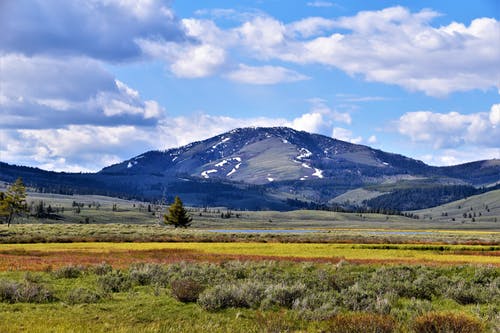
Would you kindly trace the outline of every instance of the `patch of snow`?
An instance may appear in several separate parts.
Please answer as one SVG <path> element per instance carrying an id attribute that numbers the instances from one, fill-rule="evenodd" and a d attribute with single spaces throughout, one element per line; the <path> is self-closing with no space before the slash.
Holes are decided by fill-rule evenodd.
<path id="1" fill-rule="evenodd" d="M 227 162 L 228 164 L 228 160 L 224 160 L 214 165 L 217 167 L 221 167 L 224 166 Z"/>
<path id="2" fill-rule="evenodd" d="M 177 156 L 173 158 L 172 161 L 173 162 L 179 157 Z"/>
<path id="3" fill-rule="evenodd" d="M 141 155 L 137 157 L 134 159 L 136 160 L 146 157 L 143 155 Z"/>
<path id="4" fill-rule="evenodd" d="M 238 170 L 241 165 L 241 163 L 239 163 L 225 176 L 229 176 L 233 174 Z"/>
<path id="5" fill-rule="evenodd" d="M 269 182 L 273 182 L 275 180 L 273 178 L 269 177 L 267 179 Z"/>
<path id="6" fill-rule="evenodd" d="M 301 160 L 308 157 L 312 156 L 312 154 L 309 150 L 304 148 L 300 148 L 299 153 L 300 151 L 300 156 L 299 154 L 296 158 L 297 160 Z"/>
<path id="7" fill-rule="evenodd" d="M 388 166 L 389 164 L 390 163 L 384 162 L 382 162 L 382 164 Z"/>
<path id="8" fill-rule="evenodd" d="M 209 174 L 212 173 L 214 173 L 218 171 L 214 169 L 211 170 L 207 170 L 202 172 L 201 175 L 202 177 L 207 179 L 209 178 Z"/>
<path id="9" fill-rule="evenodd" d="M 315 168 L 314 167 L 315 171 L 312 175 L 313 176 L 315 176 L 319 178 L 323 178 L 324 177 L 322 173 L 323 173 L 323 171 L 319 169 Z"/>
<path id="10" fill-rule="evenodd" d="M 310 167 L 307 163 L 302 163 L 302 167 L 306 168 L 311 169 L 311 165 Z"/>
<path id="11" fill-rule="evenodd" d="M 282 139 L 282 142 L 286 144 L 290 142 L 289 141 L 285 139 Z"/>
<path id="12" fill-rule="evenodd" d="M 134 161 L 130 161 L 127 166 L 127 168 L 131 168 L 136 165 L 137 165 L 138 162 Z"/>
<path id="13" fill-rule="evenodd" d="M 230 161 L 234 161 L 241 162 L 241 158 L 239 157 L 235 157 L 227 159 L 226 159 L 216 164 L 215 163 L 215 167 L 221 167 L 230 162 Z"/>
<path id="14" fill-rule="evenodd" d="M 228 138 L 224 138 L 219 142 L 213 146 L 212 145 L 212 149 L 216 149 L 217 147 L 218 146 L 230 140 L 230 137 L 226 137 Z"/>

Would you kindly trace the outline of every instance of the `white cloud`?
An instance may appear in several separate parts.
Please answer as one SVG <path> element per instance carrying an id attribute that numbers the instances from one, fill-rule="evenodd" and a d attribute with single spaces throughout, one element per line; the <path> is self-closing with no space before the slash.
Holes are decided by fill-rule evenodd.
<path id="1" fill-rule="evenodd" d="M 223 48 L 209 44 L 201 44 L 199 45 L 187 43 L 162 42 L 146 40 L 137 40 L 138 43 L 144 52 L 167 63 L 172 73 L 179 77 L 186 78 L 201 78 L 214 74 L 219 67 L 224 64 L 226 57 L 226 52 Z"/>
<path id="2" fill-rule="evenodd" d="M 493 159 L 500 159 L 500 148 L 487 148 L 477 149 L 477 147 L 461 147 L 460 150 L 454 149 L 446 149 L 431 154 L 427 154 L 419 157 L 417 157 L 426 163 L 432 165 L 443 166 L 447 166 L 461 164 L 473 161 Z"/>
<path id="3" fill-rule="evenodd" d="M 434 28 L 428 22 L 438 14 L 430 11 L 422 11 L 418 13 L 410 13 L 406 8 L 394 7 L 380 11 L 360 12 L 356 16 L 339 19 L 336 26 L 352 30 L 351 34 L 335 34 L 325 37 L 320 37 L 305 43 L 302 55 L 292 54 L 281 55 L 293 61 L 309 63 L 319 63 L 338 67 L 350 74 L 362 74 L 367 80 L 399 85 L 410 90 L 422 91 L 429 95 L 442 96 L 455 91 L 465 91 L 475 89 L 487 89 L 499 85 L 500 68 L 496 65 L 500 56 L 500 49 L 495 46 L 500 37 L 500 23 L 494 19 L 484 18 L 473 20 L 469 26 L 453 23 L 447 26 Z"/>
<path id="4" fill-rule="evenodd" d="M 432 144 L 435 149 L 457 147 L 469 144 L 484 146 L 496 147 L 500 141 L 500 128 L 495 126 L 496 122 L 497 108 L 493 105 L 490 113 L 483 112 L 470 114 L 461 114 L 457 112 L 452 112 L 444 114 L 427 111 L 409 112 L 401 116 L 397 123 L 399 133 L 409 137 L 415 142 L 428 143 Z"/>
<path id="5" fill-rule="evenodd" d="M 377 143 L 377 137 L 375 135 L 371 135 L 368 139 L 367 141 L 369 144 L 373 144 Z"/>
<path id="6" fill-rule="evenodd" d="M 240 64 L 237 69 L 227 74 L 226 77 L 233 81 L 244 83 L 260 85 L 267 85 L 288 82 L 295 82 L 309 79 L 309 77 L 288 69 L 278 66 L 248 66 L 244 64 Z"/>
<path id="7" fill-rule="evenodd" d="M 115 80 L 111 74 L 105 70 L 99 62 L 86 58 L 67 58 L 62 60 L 55 58 L 40 56 L 27 57 L 20 55 L 7 54 L 0 57 L 2 65 L 2 98 L 0 102 L 2 106 L 2 115 L 0 122 L 1 127 L 32 128 L 57 127 L 71 123 L 84 124 L 105 124 L 110 122 L 109 117 L 113 117 L 115 124 L 133 121 L 138 124 L 149 122 L 161 117 L 164 111 L 155 101 L 143 101 L 138 92 L 132 89 L 122 82 Z"/>
<path id="8" fill-rule="evenodd" d="M 335 25 L 335 21 L 330 19 L 326 19 L 321 17 L 309 17 L 304 19 L 290 23 L 286 27 L 287 32 L 292 35 L 292 37 L 296 34 L 302 37 L 307 38 L 320 34 L 332 29 Z"/>
<path id="9" fill-rule="evenodd" d="M 285 42 L 286 27 L 282 22 L 270 17 L 257 17 L 242 24 L 244 25 L 234 30 L 239 34 L 241 44 L 247 48 L 253 55 L 262 58 L 268 58 L 275 55 L 275 48 Z"/>
<path id="10" fill-rule="evenodd" d="M 362 138 L 361 136 L 353 137 L 353 133 L 349 130 L 344 128 L 338 127 L 334 127 L 332 133 L 332 137 L 336 139 L 356 144 L 358 144 L 362 142 Z"/>
<path id="11" fill-rule="evenodd" d="M 493 104 L 490 110 L 489 119 L 492 124 L 494 127 L 498 125 L 500 125 L 500 104 Z"/>
<path id="12" fill-rule="evenodd" d="M 325 126 L 325 122 L 321 113 L 317 112 L 310 113 L 306 113 L 295 119 L 291 122 L 289 126 L 297 130 L 301 130 L 313 133 L 319 133 L 324 126 Z"/>
<path id="13" fill-rule="evenodd" d="M 161 0 L 103 0 L 99 1 L 93 0 L 70 1 L 50 0 L 39 1 L 25 0 L 2 1 L 2 17 L 0 21 L 0 50 L 13 53 L 22 53 L 28 55 L 47 54 L 59 56 L 86 56 L 98 59 L 117 61 L 124 61 L 141 57 L 141 50 L 135 42 L 136 39 L 152 39 L 168 41 L 182 40 L 184 36 L 183 32 L 171 9 Z"/>

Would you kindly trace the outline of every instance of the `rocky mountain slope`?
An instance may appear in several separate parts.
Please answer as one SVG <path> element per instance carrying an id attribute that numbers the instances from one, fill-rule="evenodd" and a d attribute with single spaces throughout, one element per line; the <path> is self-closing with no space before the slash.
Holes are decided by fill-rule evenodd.
<path id="1" fill-rule="evenodd" d="M 500 182 L 500 160 L 479 161 L 450 167 L 434 167 L 417 160 L 364 146 L 349 143 L 321 135 L 298 131 L 288 128 L 240 128 L 208 139 L 165 151 L 150 151 L 120 163 L 105 168 L 94 174 L 51 173 L 32 168 L 18 167 L 0 164 L 0 180 L 10 181 L 17 175 L 23 176 L 32 186 L 52 191 L 79 192 L 126 196 L 149 200 L 182 195 L 187 203 L 198 205 L 218 205 L 238 208 L 265 209 L 288 209 L 312 204 L 329 205 L 342 203 L 337 197 L 358 189 L 367 189 L 355 193 L 369 193 L 369 200 L 374 198 L 373 192 L 382 194 L 403 188 L 413 188 L 439 186 L 459 186 L 482 187 Z M 363 205 L 363 198 L 357 197 L 356 205 Z"/>

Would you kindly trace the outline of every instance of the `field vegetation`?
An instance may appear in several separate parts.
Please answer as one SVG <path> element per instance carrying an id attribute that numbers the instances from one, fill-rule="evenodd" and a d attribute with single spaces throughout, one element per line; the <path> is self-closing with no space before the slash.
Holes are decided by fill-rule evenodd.
<path id="1" fill-rule="evenodd" d="M 169 207 L 164 203 L 146 203 L 94 196 L 64 196 L 48 194 L 29 194 L 27 201 L 30 214 L 17 218 L 12 226 L 0 225 L 0 332 L 297 332 L 500 332 L 500 230 L 493 218 L 499 209 L 494 198 L 490 201 L 471 197 L 452 210 L 454 204 L 446 208 L 449 216 L 438 216 L 442 206 L 430 211 L 414 212 L 419 218 L 379 214 L 361 214 L 302 210 L 287 212 L 261 211 L 232 211 L 225 208 L 187 208 L 194 221 L 187 230 L 165 225 L 163 217 Z M 480 200 L 487 204 L 487 218 L 460 220 L 450 218 L 467 209 L 479 215 Z M 251 232 L 240 232 L 236 229 L 252 229 Z"/>
<path id="2" fill-rule="evenodd" d="M 332 332 L 493 332 L 498 329 L 500 271 L 492 267 L 454 266 L 448 267 L 355 265 L 342 262 L 335 265 L 315 263 L 300 263 L 269 261 L 226 261 L 216 264 L 211 263 L 135 264 L 119 270 L 107 264 L 88 266 L 67 266 L 41 272 L 8 271 L 0 274 L 0 332 L 11 332 L 27 329 L 31 332 L 64 332 L 68 331 L 163 332 L 284 332 L 289 331 Z"/>

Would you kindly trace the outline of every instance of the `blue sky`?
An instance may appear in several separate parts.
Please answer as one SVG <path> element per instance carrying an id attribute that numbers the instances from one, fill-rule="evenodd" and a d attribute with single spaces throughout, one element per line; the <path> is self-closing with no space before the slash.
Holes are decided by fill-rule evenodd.
<path id="1" fill-rule="evenodd" d="M 152 149 L 167 149 L 210 137 L 237 127 L 256 126 L 288 126 L 413 157 L 434 165 L 446 165 L 500 157 L 500 3 L 495 0 L 469 1 L 303 1 L 253 0 L 237 1 L 86 0 L 76 1 L 50 0 L 7 0 L 0 4 L 0 161 L 61 171 L 94 171 Z"/>

